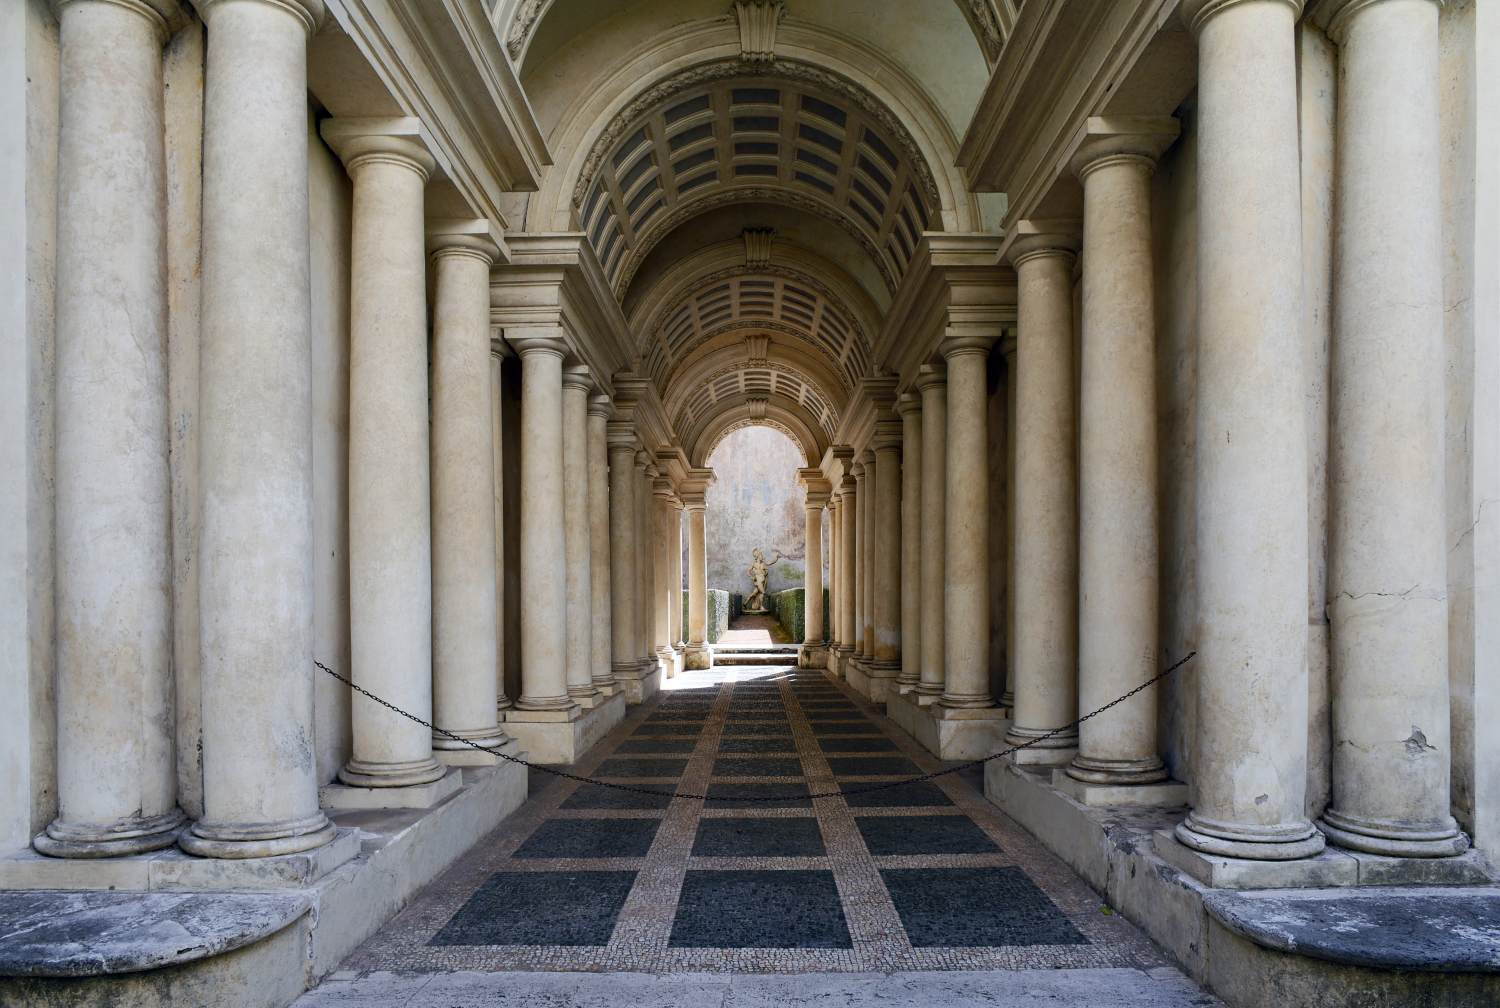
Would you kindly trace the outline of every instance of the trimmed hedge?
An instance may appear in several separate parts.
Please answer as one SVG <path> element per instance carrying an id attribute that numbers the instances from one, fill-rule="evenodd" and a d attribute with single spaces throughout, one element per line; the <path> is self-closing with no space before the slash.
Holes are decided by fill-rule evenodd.
<path id="1" fill-rule="evenodd" d="M 802 644 L 805 639 L 805 588 L 796 588 L 782 591 L 772 596 L 773 608 L 780 623 L 794 644 Z M 825 588 L 822 598 L 824 618 L 823 627 L 828 628 L 828 594 Z"/>
<path id="2" fill-rule="evenodd" d="M 723 633 L 727 631 L 730 621 L 730 599 L 728 591 L 709 588 L 706 592 L 706 625 L 707 643 L 713 644 L 718 642 Z M 685 590 L 682 594 L 683 618 L 683 626 L 688 627 L 688 594 Z"/>

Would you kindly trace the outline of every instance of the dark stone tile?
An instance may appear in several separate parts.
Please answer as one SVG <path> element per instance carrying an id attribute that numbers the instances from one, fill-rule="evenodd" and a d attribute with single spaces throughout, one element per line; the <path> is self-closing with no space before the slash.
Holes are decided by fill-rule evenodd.
<path id="1" fill-rule="evenodd" d="M 657 735 L 664 736 L 696 736 L 702 731 L 703 725 L 699 723 L 689 722 L 661 722 L 657 723 L 642 724 L 632 734 L 637 737 Z"/>
<path id="2" fill-rule="evenodd" d="M 861 709 L 855 704 L 849 701 L 841 699 L 831 699 L 827 700 L 815 699 L 799 699 L 799 705 L 805 710 L 831 710 L 857 712 Z"/>
<path id="3" fill-rule="evenodd" d="M 673 798 L 668 794 L 646 794 L 595 785 L 582 784 L 560 805 L 561 809 L 666 809 Z M 649 790 L 667 792 L 673 791 L 672 785 L 647 786 Z"/>
<path id="4" fill-rule="evenodd" d="M 1001 849 L 967 815 L 945 815 L 941 816 L 883 816 L 857 817 L 855 821 L 870 853 L 875 856 L 900 855 L 936 855 L 997 853 Z"/>
<path id="5" fill-rule="evenodd" d="M 821 750 L 825 753 L 875 752 L 900 752 L 899 747 L 887 738 L 831 737 L 818 739 Z"/>
<path id="6" fill-rule="evenodd" d="M 828 762 L 833 773 L 837 776 L 917 776 L 923 772 L 914 762 L 903 756 L 884 757 L 880 756 L 847 756 L 845 757 L 829 757 Z"/>
<path id="7" fill-rule="evenodd" d="M 790 726 L 785 720 L 765 722 L 727 722 L 722 735 L 729 736 L 787 736 L 787 741 L 790 741 Z"/>
<path id="8" fill-rule="evenodd" d="M 691 854 L 695 856 L 736 857 L 821 857 L 827 854 L 816 818 L 708 818 L 700 821 Z"/>
<path id="9" fill-rule="evenodd" d="M 858 721 L 832 721 L 828 722 L 820 721 L 813 724 L 813 732 L 817 735 L 881 734 L 875 724 L 867 720 Z"/>
<path id="10" fill-rule="evenodd" d="M 795 743 L 790 735 L 780 736 L 733 738 L 734 737 L 721 738 L 718 752 L 732 754 L 755 753 L 795 753 L 796 749 Z"/>
<path id="11" fill-rule="evenodd" d="M 821 728 L 824 722 L 837 722 L 856 721 L 867 725 L 871 724 L 860 710 L 854 708 L 844 709 L 804 709 L 804 715 L 810 722 L 814 722 L 816 728 Z"/>
<path id="12" fill-rule="evenodd" d="M 544 821 L 516 851 L 515 858 L 585 858 L 644 857 L 661 823 L 659 818 L 643 819 L 557 819 Z"/>
<path id="13" fill-rule="evenodd" d="M 832 872 L 790 870 L 782 871 L 687 871 L 668 945 L 674 947 L 701 948 L 848 948 L 852 946 Z"/>
<path id="14" fill-rule="evenodd" d="M 685 770 L 687 763 L 686 759 L 661 759 L 642 757 L 617 757 L 604 760 L 596 771 L 596 777 L 652 777 L 673 778 L 680 777 Z"/>
<path id="15" fill-rule="evenodd" d="M 762 807 L 811 807 L 810 791 L 805 783 L 728 783 L 712 782 L 707 793 L 712 806 L 723 808 Z"/>
<path id="16" fill-rule="evenodd" d="M 489 877 L 431 940 L 428 945 L 452 945 L 605 946 L 609 941 L 619 912 L 635 880 L 635 871 L 582 872 L 501 872 Z"/>
<path id="17" fill-rule="evenodd" d="M 741 756 L 720 756 L 713 764 L 712 777 L 741 776 L 803 777 L 801 761 L 796 758 L 761 758 Z"/>
<path id="18" fill-rule="evenodd" d="M 1018 867 L 962 869 L 892 869 L 880 871 L 913 947 L 984 947 L 1089 944 L 1053 903 Z"/>
<path id="19" fill-rule="evenodd" d="M 954 804 L 941 789 L 928 782 L 913 783 L 865 791 L 877 785 L 872 782 L 841 782 L 839 786 L 846 796 L 845 801 L 852 807 L 901 807 L 948 806 Z"/>
<path id="20" fill-rule="evenodd" d="M 616 754 L 636 754 L 640 753 L 657 754 L 691 754 L 696 746 L 696 741 L 676 739 L 651 739 L 627 739 L 614 750 Z"/>

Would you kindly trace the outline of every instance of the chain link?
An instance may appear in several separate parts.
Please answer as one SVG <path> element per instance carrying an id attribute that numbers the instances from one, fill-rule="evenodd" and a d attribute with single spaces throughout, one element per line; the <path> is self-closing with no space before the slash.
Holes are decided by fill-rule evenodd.
<path id="1" fill-rule="evenodd" d="M 569 780 L 626 792 L 675 799 L 761 804 L 855 796 L 920 783 L 965 770 L 1037 745 L 1047 740 L 1071 731 L 1084 722 L 1103 713 L 1164 679 L 1196 656 L 1194 650 L 1159 673 L 1120 696 L 1070 723 L 1042 734 L 1024 743 L 1007 747 L 986 757 L 968 761 L 916 777 L 825 793 L 739 797 L 673 792 L 618 783 L 581 776 L 553 767 L 533 763 L 460 737 L 400 708 L 367 690 L 315 659 L 313 663 L 320 669 L 372 701 L 446 738 L 513 763 Z"/>

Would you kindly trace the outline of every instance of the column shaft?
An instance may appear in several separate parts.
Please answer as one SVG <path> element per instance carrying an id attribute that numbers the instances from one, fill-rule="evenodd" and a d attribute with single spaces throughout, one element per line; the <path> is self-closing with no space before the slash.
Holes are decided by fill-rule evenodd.
<path id="1" fill-rule="evenodd" d="M 504 573 L 507 568 L 504 541 L 503 386 L 502 354 L 498 347 L 504 345 L 492 340 L 489 361 L 492 462 L 493 517 L 495 534 L 494 560 L 496 649 L 496 662 L 495 671 L 497 712 L 511 707 L 511 701 L 506 692 L 504 670 L 506 641 L 505 636 Z"/>
<path id="2" fill-rule="evenodd" d="M 176 806 L 171 624 L 172 614 L 164 250 L 165 212 L 161 48 L 167 26 L 150 7 L 75 0 L 60 6 L 61 96 L 58 171 L 56 326 L 56 618 L 57 817 L 33 843 L 38 851 L 55 856 L 88 857 L 134 854 L 170 846 L 184 815 Z"/>
<path id="3" fill-rule="evenodd" d="M 610 491 L 608 425 L 613 409 L 608 397 L 600 393 L 589 400 L 587 423 L 588 459 L 588 498 L 592 621 L 590 670 L 595 688 L 606 693 L 614 692 L 614 678 L 612 664 L 613 625 Z"/>
<path id="4" fill-rule="evenodd" d="M 823 509 L 821 505 L 805 507 L 804 543 L 805 563 L 804 606 L 804 645 L 808 647 L 820 647 L 823 639 L 823 623 L 822 600 L 823 593 L 822 546 L 822 521 Z"/>
<path id="5" fill-rule="evenodd" d="M 1296 296 L 1302 281 L 1295 36 L 1299 2 L 1192 0 L 1182 12 L 1199 38 L 1198 198 L 1198 326 L 1196 575 L 1198 588 L 1197 741 L 1192 812 L 1175 833 L 1182 843 L 1209 854 L 1281 861 L 1321 851 L 1324 841 L 1305 816 L 1307 721 L 1307 478 L 1301 304 Z"/>
<path id="6" fill-rule="evenodd" d="M 492 747 L 504 739 L 497 721 L 497 613 L 496 594 L 493 421 L 490 395 L 489 274 L 493 253 L 486 242 L 439 238 L 434 260 L 432 435 L 433 724 L 478 744 Z M 463 744 L 436 733 L 430 742 L 436 750 L 467 749 Z"/>
<path id="7" fill-rule="evenodd" d="M 655 507 L 652 489 L 655 467 L 648 462 L 649 454 L 638 449 L 635 461 L 638 534 L 637 538 L 638 548 L 635 562 L 638 587 L 637 600 L 637 642 L 640 653 L 637 664 L 644 669 L 659 665 L 656 650 L 654 612 L 653 603 L 655 587 L 656 530 Z"/>
<path id="8" fill-rule="evenodd" d="M 520 355 L 522 367 L 520 556 L 522 693 L 515 706 L 521 710 L 572 710 L 576 706 L 567 689 L 567 600 L 565 500 L 563 465 L 562 363 L 565 347 L 559 338 L 548 336 L 509 339 Z"/>
<path id="9" fill-rule="evenodd" d="M 943 693 L 946 671 L 944 614 L 946 495 L 946 467 L 948 414 L 945 375 L 940 368 L 924 364 L 919 370 L 917 385 L 922 400 L 921 497 L 920 569 L 921 587 L 920 614 L 920 660 L 918 693 L 924 703 L 929 703 Z"/>
<path id="10" fill-rule="evenodd" d="M 948 422 L 946 456 L 944 630 L 947 673 L 940 703 L 947 708 L 986 708 L 995 706 L 990 692 L 989 575 L 988 569 L 989 501 L 987 422 L 987 354 L 1000 332 L 951 332 L 942 347 L 947 368 Z"/>
<path id="11" fill-rule="evenodd" d="M 1006 687 L 999 704 L 1013 711 L 1015 704 L 1016 672 L 1016 601 L 1020 587 L 1015 578 L 1017 470 L 1016 463 L 1017 423 L 1017 358 L 1014 338 L 1008 345 L 1005 355 L 1005 385 L 1006 443 L 1004 520 L 1005 526 L 1005 651 Z"/>
<path id="12" fill-rule="evenodd" d="M 1017 588 L 1014 606 L 1015 699 L 1014 720 L 1006 739 L 1013 744 L 1026 743 L 1073 721 L 1077 715 L 1077 549 L 1072 284 L 1074 238 L 1066 235 L 1039 235 L 1019 240 L 1011 257 L 1018 275 L 1018 313 L 1015 505 L 1015 546 L 1012 582 Z M 1066 762 L 1077 740 L 1072 730 L 1033 745 L 1027 757 L 1039 762 Z"/>
<path id="13" fill-rule="evenodd" d="M 878 480 L 878 467 L 874 452 L 866 450 L 864 486 L 860 494 L 861 518 L 861 538 L 859 544 L 860 575 L 862 582 L 860 604 L 860 642 L 861 654 L 867 663 L 875 660 L 875 620 L 874 605 L 876 593 L 876 560 Z"/>
<path id="14" fill-rule="evenodd" d="M 588 440 L 588 401 L 594 387 L 587 367 L 575 366 L 565 369 L 562 379 L 562 453 L 563 509 L 566 610 L 565 623 L 565 673 L 567 694 L 575 700 L 591 705 L 600 696 L 593 682 L 593 608 L 592 549 L 590 539 Z"/>
<path id="15" fill-rule="evenodd" d="M 850 475 L 842 480 L 840 550 L 839 573 L 840 577 L 841 653 L 847 661 L 855 650 L 856 562 L 856 530 L 858 507 L 856 480 Z"/>
<path id="16" fill-rule="evenodd" d="M 202 298 L 200 377 L 200 479 L 199 582 L 204 814 L 178 841 L 188 853 L 218 857 L 255 857 L 309 850 L 333 839 L 334 829 L 319 808 L 313 738 L 312 593 L 311 341 L 309 267 L 306 43 L 323 13 L 321 2 L 220 2 L 197 5 L 208 27 L 203 103 Z"/>
<path id="17" fill-rule="evenodd" d="M 659 477 L 653 491 L 655 529 L 652 602 L 653 638 L 656 654 L 665 663 L 664 671 L 671 668 L 671 622 L 670 613 L 672 526 L 675 515 L 670 485 L 666 479 Z"/>
<path id="18" fill-rule="evenodd" d="M 828 635 L 833 651 L 842 643 L 841 597 L 842 506 L 839 496 L 835 492 L 830 499 L 829 597 L 829 620 Z M 831 650 L 828 667 L 832 669 L 833 655 Z"/>
<path id="19" fill-rule="evenodd" d="M 879 675 L 893 679 L 899 674 L 903 644 L 901 634 L 901 566 L 902 556 L 901 501 L 902 492 L 901 429 L 897 421 L 886 421 L 877 427 L 876 443 L 876 470 L 878 475 L 874 491 L 874 533 L 872 547 L 873 586 L 872 595 L 873 658 Z"/>
<path id="20" fill-rule="evenodd" d="M 1079 535 L 1079 714 L 1090 712 L 1135 688 L 1158 672 L 1158 578 L 1159 526 L 1150 186 L 1153 159 L 1123 138 L 1100 138 L 1101 150 L 1088 149 L 1079 171 L 1085 189 L 1081 365 Z M 1077 780 L 1105 784 L 1140 784 L 1164 780 L 1167 774 L 1157 751 L 1157 687 L 1151 687 L 1079 727 L 1079 752 L 1066 772 Z"/>
<path id="21" fill-rule="evenodd" d="M 902 444 L 900 521 L 901 525 L 900 576 L 901 665 L 898 681 L 903 689 L 915 689 L 921 678 L 922 635 L 921 630 L 922 586 L 921 582 L 922 488 L 922 446 L 923 428 L 920 396 L 908 392 L 899 398 L 897 409 L 902 418 Z"/>
<path id="22" fill-rule="evenodd" d="M 1333 710 L 1332 801 L 1319 826 L 1335 844 L 1376 854 L 1420 857 L 1457 855 L 1469 846 L 1450 812 L 1447 567 L 1445 534 L 1443 289 L 1441 251 L 1438 4 L 1425 0 L 1385 0 L 1343 6 L 1331 27 L 1340 52 L 1337 260 L 1330 458 L 1332 517 L 1329 564 Z"/>
<path id="23" fill-rule="evenodd" d="M 701 655 L 701 664 L 694 664 L 689 667 L 708 667 L 708 657 L 706 651 L 708 644 L 707 613 L 706 534 L 706 508 L 700 504 L 688 507 L 688 650 L 690 656 Z"/>
<path id="24" fill-rule="evenodd" d="M 670 631 L 670 643 L 674 650 L 680 652 L 685 643 L 684 622 L 685 595 L 683 589 L 684 572 L 682 543 L 683 507 L 678 500 L 673 506 L 671 518 L 670 569 L 671 573 L 668 596 Z"/>
<path id="25" fill-rule="evenodd" d="M 350 617 L 352 678 L 362 687 L 424 720 L 431 720 L 433 699 L 432 557 L 423 193 L 432 162 L 419 145 L 406 138 L 366 134 L 335 142 L 353 180 L 350 339 L 349 494 Z M 431 731 L 358 694 L 352 700 L 353 754 L 338 776 L 346 785 L 390 787 L 428 783 L 446 772 L 433 758 Z M 330 119 L 323 127 L 327 136 L 337 122 Z"/>
<path id="26" fill-rule="evenodd" d="M 627 423 L 617 422 L 609 426 L 610 465 L 609 469 L 610 495 L 609 499 L 612 651 L 611 666 L 615 680 L 619 681 L 638 668 L 640 649 L 637 642 L 638 616 L 636 570 L 637 534 L 633 433 Z"/>

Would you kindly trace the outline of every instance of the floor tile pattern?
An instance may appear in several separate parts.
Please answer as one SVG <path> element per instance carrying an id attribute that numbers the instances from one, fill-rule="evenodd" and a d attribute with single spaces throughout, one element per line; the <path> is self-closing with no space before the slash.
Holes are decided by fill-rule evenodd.
<path id="1" fill-rule="evenodd" d="M 877 710 L 820 673 L 768 667 L 688 673 L 638 710 L 570 771 L 661 792 L 647 795 L 534 774 L 532 798 L 345 961 L 344 970 L 434 972 L 468 970 L 779 973 L 993 969 L 1157 968 L 1167 962 L 1159 950 L 980 794 L 973 773 L 870 791 L 863 790 L 942 767 Z M 723 802 L 671 797 L 675 793 L 720 796 Z"/>

